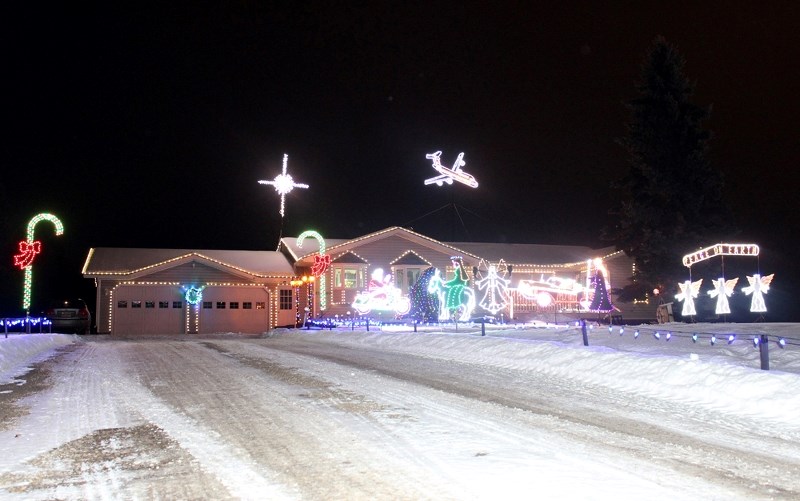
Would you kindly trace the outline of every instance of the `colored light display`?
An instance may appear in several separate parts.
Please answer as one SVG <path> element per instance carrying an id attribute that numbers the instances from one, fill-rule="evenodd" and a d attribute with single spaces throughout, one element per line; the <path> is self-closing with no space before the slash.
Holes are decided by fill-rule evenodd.
<path id="1" fill-rule="evenodd" d="M 449 320 L 468 321 L 475 307 L 475 295 L 473 289 L 467 286 L 469 279 L 461 257 L 452 257 L 452 262 L 454 266 L 454 277 L 448 281 L 443 280 L 438 270 L 432 275 L 427 291 L 437 294 L 440 307 L 439 320 Z"/>
<path id="2" fill-rule="evenodd" d="M 431 322 L 437 320 L 439 315 L 440 307 L 438 296 L 436 293 L 429 292 L 428 287 L 431 279 L 437 271 L 434 267 L 429 267 L 421 274 L 409 291 L 409 296 L 411 303 L 411 309 L 410 314 L 416 319 L 421 322 Z"/>
<path id="3" fill-rule="evenodd" d="M 493 264 L 487 264 L 482 261 L 480 268 L 486 269 L 481 279 L 475 281 L 475 285 L 484 293 L 479 305 L 493 315 L 499 311 L 505 309 L 508 304 L 509 299 L 508 295 L 509 279 L 504 278 L 507 271 L 505 264 L 502 260 L 497 265 Z"/>
<path id="4" fill-rule="evenodd" d="M 191 305 L 196 305 L 202 302 L 202 292 L 206 286 L 202 286 L 200 287 L 190 287 L 186 288 L 185 292 L 184 297 L 187 303 Z"/>
<path id="5" fill-rule="evenodd" d="M 394 285 L 391 274 L 384 274 L 383 268 L 377 268 L 373 270 L 367 291 L 358 294 L 351 306 L 361 314 L 366 314 L 373 310 L 382 311 L 393 311 L 400 315 L 408 313 L 411 308 L 411 303 L 408 297 L 403 296 L 401 290 Z"/>
<path id="6" fill-rule="evenodd" d="M 32 264 L 35 256 L 41 253 L 41 243 L 34 240 L 34 234 L 36 225 L 42 221 L 48 221 L 54 224 L 55 228 L 55 234 L 58 236 L 64 233 L 64 227 L 60 220 L 54 215 L 47 213 L 40 213 L 32 218 L 27 225 L 26 240 L 20 242 L 19 246 L 20 254 L 14 256 L 15 265 L 20 266 L 24 271 L 23 298 L 23 308 L 27 313 L 30 309 L 32 298 Z"/>
<path id="7" fill-rule="evenodd" d="M 703 279 L 691 283 L 690 279 L 679 285 L 681 292 L 675 295 L 675 298 L 679 301 L 683 301 L 682 316 L 692 316 L 697 314 L 694 299 L 698 297 L 699 292 Z"/>
<path id="8" fill-rule="evenodd" d="M 755 244 L 741 244 L 719 243 L 684 256 L 682 261 L 685 266 L 689 267 L 698 262 L 717 256 L 758 256 L 760 251 L 759 246 Z"/>
<path id="9" fill-rule="evenodd" d="M 733 294 L 735 286 L 738 281 L 738 277 L 733 279 L 727 280 L 723 277 L 721 277 L 713 282 L 715 288 L 707 291 L 708 295 L 712 298 L 716 297 L 717 299 L 715 313 L 719 315 L 731 313 L 728 298 Z"/>
<path id="10" fill-rule="evenodd" d="M 474 177 L 461 169 L 465 164 L 463 152 L 459 154 L 452 168 L 444 167 L 441 163 L 441 150 L 431 154 L 426 154 L 426 158 L 432 160 L 432 166 L 440 175 L 424 180 L 425 185 L 435 184 L 441 186 L 446 183 L 451 185 L 455 181 L 466 185 L 473 188 L 478 188 L 478 183 Z"/>
<path id="11" fill-rule="evenodd" d="M 765 294 L 769 291 L 769 287 L 775 274 L 771 274 L 763 277 L 758 274 L 754 274 L 753 276 L 746 276 L 749 283 L 749 285 L 741 288 L 742 290 L 747 296 L 752 294 L 750 312 L 766 312 L 767 310 L 763 294 Z"/>
<path id="12" fill-rule="evenodd" d="M 327 310 L 327 295 L 325 271 L 327 270 L 331 262 L 331 257 L 326 254 L 326 245 L 324 240 L 320 233 L 312 230 L 307 230 L 300 234 L 297 239 L 297 243 L 298 247 L 302 248 L 302 244 L 305 239 L 309 237 L 313 238 L 318 241 L 319 248 L 319 252 L 314 261 L 312 268 L 312 274 L 319 278 L 319 287 L 320 293 L 319 306 L 322 311 Z"/>
<path id="13" fill-rule="evenodd" d="M 606 280 L 600 268 L 597 268 L 593 282 L 593 288 L 594 292 L 592 300 L 589 306 L 589 311 L 606 313 L 613 310 L 613 306 L 611 303 L 606 284 Z"/>
<path id="14" fill-rule="evenodd" d="M 287 173 L 288 159 L 288 154 L 284 154 L 283 159 L 282 173 L 275 177 L 272 181 L 262 180 L 257 181 L 259 184 L 272 185 L 281 197 L 280 214 L 283 218 L 285 211 L 285 196 L 291 192 L 295 188 L 302 188 L 307 189 L 310 185 L 294 182 L 292 176 Z"/>

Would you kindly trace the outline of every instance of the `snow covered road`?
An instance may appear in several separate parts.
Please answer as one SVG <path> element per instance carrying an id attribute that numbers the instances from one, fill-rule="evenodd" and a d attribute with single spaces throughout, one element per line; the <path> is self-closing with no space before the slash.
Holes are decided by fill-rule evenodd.
<path id="1" fill-rule="evenodd" d="M 800 425 L 641 391 L 633 392 L 511 364 L 485 364 L 426 348 L 414 351 L 414 342 L 401 349 L 362 337 L 280 333 L 266 338 L 228 337 L 116 340 L 93 338 L 67 347 L 23 378 L 33 383 L 4 385 L 3 403 L 10 411 L 0 427 L 0 494 L 13 499 L 154 499 L 163 498 L 252 499 L 503 499 L 796 499 L 800 494 Z"/>

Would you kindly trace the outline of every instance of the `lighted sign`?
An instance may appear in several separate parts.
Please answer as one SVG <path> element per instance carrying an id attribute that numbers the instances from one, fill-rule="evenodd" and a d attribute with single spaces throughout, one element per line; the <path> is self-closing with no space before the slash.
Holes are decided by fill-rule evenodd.
<path id="1" fill-rule="evenodd" d="M 295 183 L 291 175 L 287 174 L 288 154 L 284 154 L 283 161 L 282 173 L 275 177 L 272 181 L 260 180 L 258 182 L 259 184 L 272 185 L 281 197 L 280 214 L 282 218 L 284 216 L 285 200 L 285 196 L 295 188 L 309 188 L 309 185 L 300 183 Z"/>
<path id="2" fill-rule="evenodd" d="M 391 274 L 384 274 L 383 268 L 376 268 L 371 275 L 371 279 L 368 285 L 368 290 L 357 295 L 352 305 L 352 307 L 361 314 L 365 314 L 373 310 L 384 311 L 393 311 L 400 315 L 408 313 L 411 308 L 411 303 L 408 297 L 403 296 L 401 290 L 394 285 Z"/>
<path id="3" fill-rule="evenodd" d="M 754 274 L 753 276 L 746 276 L 750 286 L 742 287 L 742 291 L 747 295 L 752 295 L 750 311 L 753 312 L 766 312 L 767 310 L 763 296 L 765 294 L 769 291 L 769 287 L 773 279 L 774 274 L 762 277 L 758 274 Z"/>
<path id="4" fill-rule="evenodd" d="M 474 177 L 461 169 L 465 164 L 463 152 L 459 154 L 451 169 L 441 165 L 441 150 L 431 154 L 426 154 L 426 158 L 432 160 L 432 166 L 440 175 L 424 180 L 425 185 L 435 184 L 440 187 L 445 183 L 452 185 L 453 180 L 473 188 L 478 188 L 478 183 Z"/>
<path id="5" fill-rule="evenodd" d="M 325 254 L 326 250 L 326 245 L 324 240 L 318 232 L 311 230 L 306 230 L 297 239 L 297 246 L 301 248 L 304 240 L 308 237 L 316 239 L 319 245 L 319 254 L 315 256 L 315 260 L 312 266 L 312 274 L 319 278 L 320 301 L 319 299 L 320 310 L 326 310 L 327 306 L 327 302 L 326 298 L 327 294 L 325 272 L 329 266 L 331 261 L 330 256 Z"/>
<path id="6" fill-rule="evenodd" d="M 684 256 L 682 261 L 685 266 L 689 267 L 698 262 L 717 256 L 759 256 L 759 246 L 755 244 L 741 244 L 719 243 Z"/>
<path id="7" fill-rule="evenodd" d="M 34 259 L 41 251 L 41 243 L 34 240 L 34 231 L 37 224 L 42 221 L 49 221 L 53 223 L 55 227 L 55 233 L 57 236 L 63 234 L 64 228 L 60 220 L 54 215 L 47 213 L 42 213 L 37 215 L 29 221 L 26 234 L 26 240 L 20 242 L 19 245 L 20 254 L 14 256 L 15 265 L 19 267 L 25 271 L 23 290 L 23 307 L 27 312 L 30 308 L 32 293 L 32 264 Z"/>
<path id="8" fill-rule="evenodd" d="M 202 292 L 205 286 L 197 288 L 198 287 L 191 287 L 187 288 L 185 292 L 184 297 L 188 304 L 192 305 L 196 305 L 202 302 Z"/>
<path id="9" fill-rule="evenodd" d="M 434 273 L 430 280 L 428 287 L 428 292 L 437 294 L 440 309 L 439 314 L 439 320 L 451 320 L 468 321 L 475 307 L 475 295 L 473 290 L 467 286 L 469 278 L 464 268 L 462 258 L 453 256 L 452 261 L 455 268 L 453 278 L 447 282 L 443 280 L 438 269 Z"/>
<path id="10" fill-rule="evenodd" d="M 694 298 L 698 297 L 699 292 L 703 279 L 693 282 L 688 280 L 683 283 L 679 284 L 681 292 L 674 296 L 679 301 L 683 301 L 682 316 L 692 316 L 697 314 L 694 302 Z"/>
<path id="11" fill-rule="evenodd" d="M 728 299 L 733 293 L 736 285 L 738 281 L 738 277 L 733 279 L 727 280 L 723 277 L 713 281 L 714 289 L 707 291 L 708 295 L 712 298 L 716 297 L 717 299 L 715 313 L 719 315 L 731 313 Z"/>
<path id="12" fill-rule="evenodd" d="M 480 302 L 480 306 L 494 315 L 499 311 L 506 308 L 508 301 L 508 288 L 510 280 L 503 277 L 498 274 L 498 266 L 502 269 L 502 274 L 505 275 L 506 269 L 503 260 L 497 265 L 492 264 L 486 265 L 481 261 L 481 265 L 486 268 L 485 276 L 474 282 L 479 290 L 484 290 L 484 294 Z"/>

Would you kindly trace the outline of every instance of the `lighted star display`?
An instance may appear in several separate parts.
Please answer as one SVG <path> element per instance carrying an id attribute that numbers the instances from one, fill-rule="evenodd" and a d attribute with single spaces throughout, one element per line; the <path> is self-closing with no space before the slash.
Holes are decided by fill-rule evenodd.
<path id="1" fill-rule="evenodd" d="M 287 173 L 288 158 L 288 154 L 284 154 L 283 161 L 282 173 L 275 177 L 272 181 L 260 180 L 258 182 L 259 184 L 272 185 L 281 197 L 280 214 L 283 218 L 285 211 L 285 196 L 295 188 L 302 188 L 307 189 L 310 185 L 294 182 L 292 176 Z"/>

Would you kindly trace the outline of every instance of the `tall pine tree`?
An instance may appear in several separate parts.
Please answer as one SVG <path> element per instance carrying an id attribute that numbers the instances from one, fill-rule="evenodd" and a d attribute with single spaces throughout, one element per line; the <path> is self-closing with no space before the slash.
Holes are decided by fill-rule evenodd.
<path id="1" fill-rule="evenodd" d="M 606 236 L 628 255 L 635 259 L 636 267 L 633 286 L 619 297 L 630 299 L 654 288 L 669 291 L 686 278 L 686 270 L 681 261 L 683 255 L 698 248 L 730 238 L 732 229 L 731 215 L 723 199 L 723 181 L 721 173 L 712 167 L 707 157 L 710 133 L 702 128 L 702 122 L 709 117 L 710 108 L 702 108 L 690 102 L 694 87 L 683 74 L 684 60 L 673 46 L 657 37 L 642 67 L 641 79 L 636 85 L 638 96 L 627 103 L 631 118 L 627 126 L 627 134 L 618 141 L 628 151 L 630 162 L 629 172 L 615 185 L 619 190 L 619 205 L 611 212 L 618 217 L 614 228 L 605 230 Z"/>

